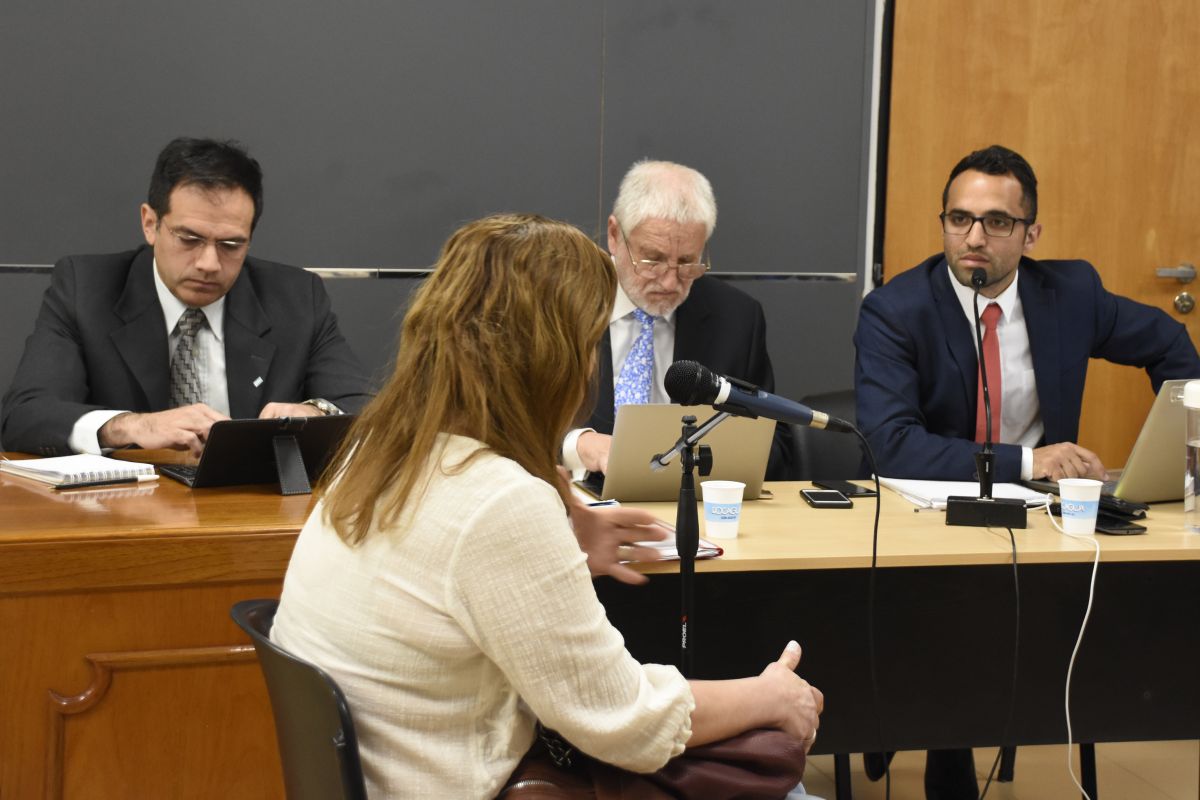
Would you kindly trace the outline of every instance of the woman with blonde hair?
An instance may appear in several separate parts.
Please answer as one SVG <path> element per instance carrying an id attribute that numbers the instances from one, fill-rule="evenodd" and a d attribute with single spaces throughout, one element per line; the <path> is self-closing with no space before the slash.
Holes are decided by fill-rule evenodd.
<path id="1" fill-rule="evenodd" d="M 496 215 L 467 224 L 449 238 L 431 276 L 417 292 L 403 323 L 394 374 L 361 416 L 319 490 L 320 499 L 297 541 L 271 638 L 330 672 L 346 693 L 355 718 L 370 797 L 494 798 L 532 743 L 539 720 L 590 756 L 634 771 L 653 771 L 686 748 L 762 727 L 780 728 L 798 739 L 814 738 L 822 696 L 793 672 L 800 655 L 794 643 L 759 676 L 735 681 L 687 682 L 674 667 L 638 664 L 604 615 L 566 513 L 569 489 L 556 473 L 557 446 L 585 399 L 598 344 L 607 326 L 616 280 L 611 260 L 577 229 L 536 215 Z"/>

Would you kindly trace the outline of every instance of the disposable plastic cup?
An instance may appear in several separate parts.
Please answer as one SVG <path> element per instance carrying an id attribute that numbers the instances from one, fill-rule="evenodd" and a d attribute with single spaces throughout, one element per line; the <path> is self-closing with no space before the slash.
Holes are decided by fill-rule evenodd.
<path id="1" fill-rule="evenodd" d="M 745 486 L 743 482 L 714 480 L 701 482 L 701 493 L 704 507 L 705 533 L 708 538 L 737 538 Z"/>
<path id="2" fill-rule="evenodd" d="M 1058 480 L 1058 491 L 1061 501 L 1062 524 L 1065 532 L 1075 534 L 1094 534 L 1099 505 L 1099 500 L 1103 484 L 1099 480 L 1079 478 Z"/>

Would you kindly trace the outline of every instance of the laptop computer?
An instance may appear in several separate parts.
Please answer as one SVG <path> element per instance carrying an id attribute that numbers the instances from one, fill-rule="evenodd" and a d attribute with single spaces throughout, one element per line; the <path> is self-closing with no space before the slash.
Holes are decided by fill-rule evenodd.
<path id="1" fill-rule="evenodd" d="M 678 498 L 681 471 L 678 455 L 664 468 L 655 471 L 649 466 L 652 457 L 671 448 L 681 433 L 681 416 L 694 414 L 699 425 L 716 413 L 710 406 L 682 406 L 671 404 L 637 404 L 621 406 L 617 411 L 606 475 L 591 474 L 580 486 L 603 500 L 614 499 L 621 501 L 672 501 Z M 713 429 L 701 442 L 712 448 L 713 464 L 711 475 L 702 478 L 696 471 L 697 495 L 701 480 L 732 480 L 746 483 L 744 499 L 757 499 L 760 495 L 776 423 L 770 419 L 730 417 Z"/>
<path id="2" fill-rule="evenodd" d="M 1123 500 L 1145 503 L 1183 500 L 1186 451 L 1186 410 L 1181 401 L 1185 380 L 1171 380 L 1163 382 L 1123 469 L 1109 473 L 1112 479 L 1106 483 L 1103 491 Z"/>
<path id="3" fill-rule="evenodd" d="M 194 488 L 279 482 L 284 495 L 310 492 L 309 482 L 318 478 L 356 417 L 352 415 L 222 420 L 212 425 L 197 465 L 171 464 L 156 464 L 161 473 Z"/>
<path id="4" fill-rule="evenodd" d="M 1123 469 L 1109 471 L 1110 479 L 1103 485 L 1101 506 L 1105 505 L 1104 498 L 1112 498 L 1134 504 L 1177 501 L 1183 498 L 1184 490 L 1186 410 L 1182 403 L 1183 386 L 1188 380 L 1167 380 L 1162 384 Z M 1053 481 L 1025 481 L 1026 485 L 1057 493 L 1057 487 Z M 1117 510 L 1125 510 L 1118 503 Z"/>

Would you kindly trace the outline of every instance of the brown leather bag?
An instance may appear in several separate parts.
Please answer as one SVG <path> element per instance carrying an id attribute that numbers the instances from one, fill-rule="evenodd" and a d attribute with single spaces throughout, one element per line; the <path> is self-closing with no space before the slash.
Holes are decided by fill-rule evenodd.
<path id="1" fill-rule="evenodd" d="M 678 800 L 682 798 L 702 798 L 714 800 L 780 800 L 801 781 L 806 761 L 804 744 L 779 730 L 755 730 L 711 744 L 688 749 L 656 772 L 645 774 L 631 772 L 590 758 L 565 743 L 551 731 L 539 728 L 539 737 L 518 766 L 498 797 L 507 800 Z"/>

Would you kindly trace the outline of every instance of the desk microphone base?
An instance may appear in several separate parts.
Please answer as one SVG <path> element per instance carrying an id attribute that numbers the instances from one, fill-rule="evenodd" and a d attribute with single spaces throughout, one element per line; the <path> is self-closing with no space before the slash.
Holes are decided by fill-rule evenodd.
<path id="1" fill-rule="evenodd" d="M 1023 500 L 1003 498 L 982 498 L 959 496 L 947 497 L 946 525 L 1024 529 L 1027 525 L 1027 511 Z"/>

